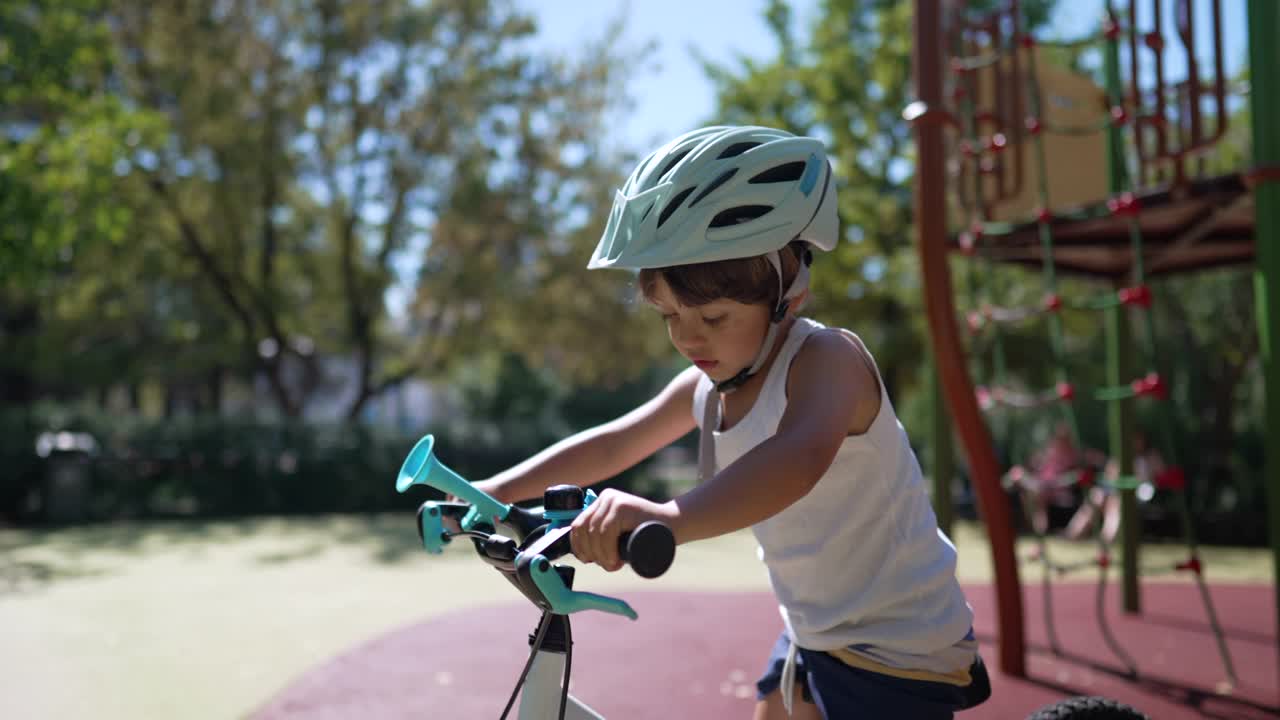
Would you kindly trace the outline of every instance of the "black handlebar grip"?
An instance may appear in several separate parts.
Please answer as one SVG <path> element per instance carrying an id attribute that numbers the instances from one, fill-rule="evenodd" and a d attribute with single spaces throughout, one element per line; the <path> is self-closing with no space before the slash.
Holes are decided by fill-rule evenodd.
<path id="1" fill-rule="evenodd" d="M 621 558 L 631 566 L 635 573 L 645 578 L 655 578 L 664 574 L 673 562 L 675 551 L 675 538 L 670 528 L 658 521 L 648 521 L 640 525 L 633 530 L 620 535 L 618 548 Z"/>

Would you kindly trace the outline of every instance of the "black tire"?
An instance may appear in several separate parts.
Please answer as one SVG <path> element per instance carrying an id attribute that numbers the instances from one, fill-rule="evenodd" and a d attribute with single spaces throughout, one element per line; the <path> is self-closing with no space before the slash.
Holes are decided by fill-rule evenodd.
<path id="1" fill-rule="evenodd" d="M 1042 707 L 1028 716 L 1027 720 L 1150 720 L 1146 714 L 1130 706 L 1108 698 L 1097 696 L 1079 696 L 1066 699 L 1056 703 Z"/>

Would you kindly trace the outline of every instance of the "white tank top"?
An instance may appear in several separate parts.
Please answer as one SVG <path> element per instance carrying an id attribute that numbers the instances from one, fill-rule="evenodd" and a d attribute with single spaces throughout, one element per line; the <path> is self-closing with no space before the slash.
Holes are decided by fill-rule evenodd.
<path id="1" fill-rule="evenodd" d="M 864 435 L 846 437 L 829 469 L 808 494 L 784 510 L 752 527 L 789 637 L 800 647 L 819 651 L 847 648 L 888 666 L 946 672 L 970 666 L 976 649 L 971 632 L 973 615 L 956 578 L 956 550 L 938 528 L 917 459 L 876 369 L 881 398 L 879 412 Z M 750 411 L 730 430 L 713 432 L 718 470 L 730 464 L 775 433 L 787 404 L 786 385 L 791 362 L 807 337 L 824 326 L 804 318 L 796 319 Z M 704 375 L 694 394 L 694 417 L 700 424 L 712 383 Z M 848 333 L 865 353 L 862 340 Z"/>

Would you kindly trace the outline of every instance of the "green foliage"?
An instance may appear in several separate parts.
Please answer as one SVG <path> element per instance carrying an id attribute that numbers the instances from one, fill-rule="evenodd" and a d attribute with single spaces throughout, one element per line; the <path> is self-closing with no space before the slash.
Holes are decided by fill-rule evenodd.
<path id="1" fill-rule="evenodd" d="M 446 0 L 343 4 L 317 0 L 142 5 L 111 0 L 78 0 L 68 3 L 8 2 L 0 12 L 2 89 L 0 176 L 0 331 L 7 347 L 3 403 L 23 403 L 43 393 L 75 398 L 115 383 L 151 382 L 176 391 L 216 376 L 265 378 L 279 415 L 296 416 L 333 384 L 321 359 L 342 356 L 355 365 L 356 392 L 346 414 L 355 418 L 369 399 L 410 377 L 439 377 L 457 362 L 512 347 L 533 362 L 613 383 L 635 375 L 658 346 L 650 341 L 621 340 L 614 361 L 602 361 L 585 340 L 632 316 L 596 312 L 627 293 L 625 275 L 582 271 L 620 161 L 597 145 L 602 115 L 625 100 L 618 89 L 632 51 L 601 40 L 573 59 L 536 51 L 532 19 L 508 0 Z M 396 316 L 386 301 L 393 289 L 410 307 Z"/>
<path id="2" fill-rule="evenodd" d="M 487 443 L 505 443 L 521 448 L 532 448 L 531 454 L 570 434 L 616 419 L 652 398 L 676 372 L 663 366 L 653 366 L 633 380 L 615 385 L 577 384 L 545 369 L 532 366 L 517 352 L 491 357 L 484 364 L 473 364 L 458 372 L 453 387 L 461 395 L 463 420 L 454 426 L 472 434 L 487 434 Z M 607 481 L 599 487 L 622 487 L 646 496 L 666 498 L 667 489 L 647 472 L 648 460 L 619 477 Z"/>
<path id="3" fill-rule="evenodd" d="M 105 3 L 95 0 L 78 0 L 58 4 L 6 3 L 0 14 L 0 129 L 0 250 L 5 289 L 37 287 L 45 274 L 57 271 L 81 244 L 101 240 L 122 241 L 133 220 L 128 208 L 111 203 L 120 164 L 145 140 L 156 138 L 162 123 L 157 117 L 129 106 L 122 98 L 103 92 L 102 86 L 113 73 L 108 27 L 103 19 Z"/>
<path id="4" fill-rule="evenodd" d="M 1187 469 L 1192 500 L 1198 508 L 1261 507 L 1265 485 L 1259 449 L 1267 437 L 1261 400 L 1262 372 L 1252 283 L 1249 270 L 1227 269 L 1161 282 L 1156 287 L 1160 301 L 1155 308 L 1154 321 L 1158 330 L 1155 362 L 1162 371 L 1170 374 L 1172 394 L 1168 407 L 1147 407 L 1141 418 L 1155 440 L 1161 412 L 1171 412 L 1175 434 L 1171 447 L 1160 447 L 1166 455 L 1171 454 Z"/>
<path id="5" fill-rule="evenodd" d="M 0 11 L 0 283 L 0 406 L 24 409 L 4 454 L 14 469 L 0 503 L 11 514 L 43 481 L 47 467 L 30 452 L 35 434 L 51 427 L 82 426 L 99 438 L 104 451 L 93 462 L 98 516 L 186 511 L 216 514 L 378 508 L 357 479 L 398 462 L 410 441 L 367 428 L 307 426 L 296 420 L 312 401 L 338 389 L 331 360 L 345 361 L 357 386 L 346 416 L 356 418 L 369 399 L 409 378 L 471 377 L 469 418 L 449 418 L 440 453 L 473 477 L 491 473 L 539 450 L 591 417 L 615 416 L 636 398 L 642 372 L 665 347 L 656 325 L 635 310 L 630 277 L 623 273 L 586 273 L 584 266 L 626 160 L 601 146 L 603 116 L 623 103 L 624 70 L 641 50 L 585 38 L 580 56 L 564 57 L 536 50 L 531 17 L 510 0 L 409 0 L 348 4 L 317 0 L 142 5 L 112 0 L 75 0 L 66 3 L 8 2 Z M 128 389 L 139 406 L 194 393 L 209 411 L 227 380 L 268 391 L 259 404 L 274 407 L 280 422 L 220 421 L 200 413 L 163 421 L 90 413 L 58 418 L 36 408 L 37 399 L 103 402 L 108 390 Z M 387 298 L 398 297 L 405 310 L 393 313 Z"/>
<path id="6" fill-rule="evenodd" d="M 476 481 L 515 464 L 559 438 L 555 427 L 514 417 L 491 421 L 441 422 L 412 435 L 350 423 L 253 422 L 206 416 L 157 421 L 135 416 L 118 416 L 60 406 L 40 405 L 24 413 L 0 413 L 0 460 L 7 469 L 0 483 L 0 518 L 28 523 L 44 519 L 38 498 L 46 496 L 52 459 L 36 455 L 37 440 L 42 433 L 62 431 L 89 433 L 98 447 L 87 459 L 89 493 L 86 519 L 105 520 L 126 517 L 199 516 L 203 517 L 409 510 L 439 493 L 421 488 L 402 496 L 394 491 L 394 482 L 404 457 L 423 433 L 435 434 L 439 460 L 466 478 Z M 664 490 L 640 466 L 606 484 L 657 497 Z"/>
<path id="7" fill-rule="evenodd" d="M 57 392 L 72 378 L 86 385 L 119 371 L 102 367 L 103 354 L 121 356 L 138 349 L 108 332 L 120 326 L 118 298 L 89 295 L 79 281 L 85 267 L 119 269 L 118 264 L 95 265 L 107 255 L 118 254 L 130 236 L 137 236 L 141 221 L 133 207 L 118 200 L 138 188 L 125 171 L 132 157 L 155 145 L 164 132 L 164 119 L 104 90 L 115 69 L 103 1 L 79 0 L 65 3 L 7 3 L 0 7 L 0 184 L 0 344 L 0 402 L 29 399 L 42 387 Z M 68 326 L 58 322 L 69 314 L 78 319 Z M 86 325 L 99 331 L 85 337 L 81 332 Z M 114 322 L 102 322 L 104 314 L 117 316 Z"/>

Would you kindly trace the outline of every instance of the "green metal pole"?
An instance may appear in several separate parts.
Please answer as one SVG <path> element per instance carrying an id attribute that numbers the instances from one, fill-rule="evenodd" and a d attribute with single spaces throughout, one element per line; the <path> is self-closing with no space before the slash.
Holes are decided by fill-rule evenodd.
<path id="1" fill-rule="evenodd" d="M 1121 490 L 1122 575 L 1123 607 L 1126 612 L 1140 613 L 1140 598 L 1138 576 L 1138 551 L 1139 533 L 1137 508 L 1133 490 Z M 1122 386 L 1131 380 L 1131 341 L 1126 311 L 1121 305 L 1107 311 L 1107 338 L 1108 382 L 1113 387 Z M 1132 449 L 1129 442 L 1130 412 L 1128 399 L 1112 401 L 1108 409 L 1109 444 L 1111 456 L 1118 461 L 1120 477 L 1132 475 Z M 1106 149 L 1110 191 L 1114 194 L 1128 189 L 1122 129 L 1113 122 L 1106 133 Z M 1113 106 L 1122 103 L 1119 44 L 1117 38 L 1109 38 L 1105 44 L 1104 65 L 1108 98 Z M 1105 3 L 1108 22 L 1115 22 L 1112 2 Z"/>
<path id="2" fill-rule="evenodd" d="M 1140 612 L 1140 591 L 1138 567 L 1139 559 L 1139 532 L 1136 499 L 1133 489 L 1120 490 L 1121 506 L 1122 568 L 1123 610 L 1132 613 Z M 1126 310 L 1123 306 L 1112 306 L 1106 312 L 1107 370 L 1109 385 L 1113 387 L 1125 384 L 1131 376 L 1130 330 Z M 1120 478 L 1131 476 L 1133 472 L 1133 452 L 1131 444 L 1127 440 L 1129 436 L 1131 408 L 1129 399 L 1112 400 L 1108 407 L 1109 444 L 1112 458 L 1118 462 Z"/>
<path id="3" fill-rule="evenodd" d="M 1280 41 L 1280 4 L 1272 0 L 1248 0 L 1248 20 L 1251 90 L 1250 94 L 1254 157 L 1260 175 L 1255 190 L 1255 250 L 1257 259 L 1256 296 L 1259 331 L 1262 342 L 1268 436 L 1267 448 L 1276 448 L 1280 443 L 1280 372 L 1272 341 L 1280 336 L 1280 310 L 1271 299 L 1280 297 L 1280 213 L 1280 180 L 1275 176 L 1280 164 Z M 1280 458 L 1273 452 L 1267 452 L 1265 472 L 1270 539 L 1273 556 L 1273 587 L 1280 581 Z M 1280 595 L 1278 595 L 1276 619 L 1280 625 Z"/>
<path id="4" fill-rule="evenodd" d="M 933 504 L 939 526 L 946 535 L 953 538 L 954 512 L 952 494 L 952 480 L 954 476 L 953 447 L 952 431 L 947 412 L 943 388 L 935 364 L 930 371 L 930 388 L 933 439 L 931 451 L 931 466 L 933 474 Z"/>

